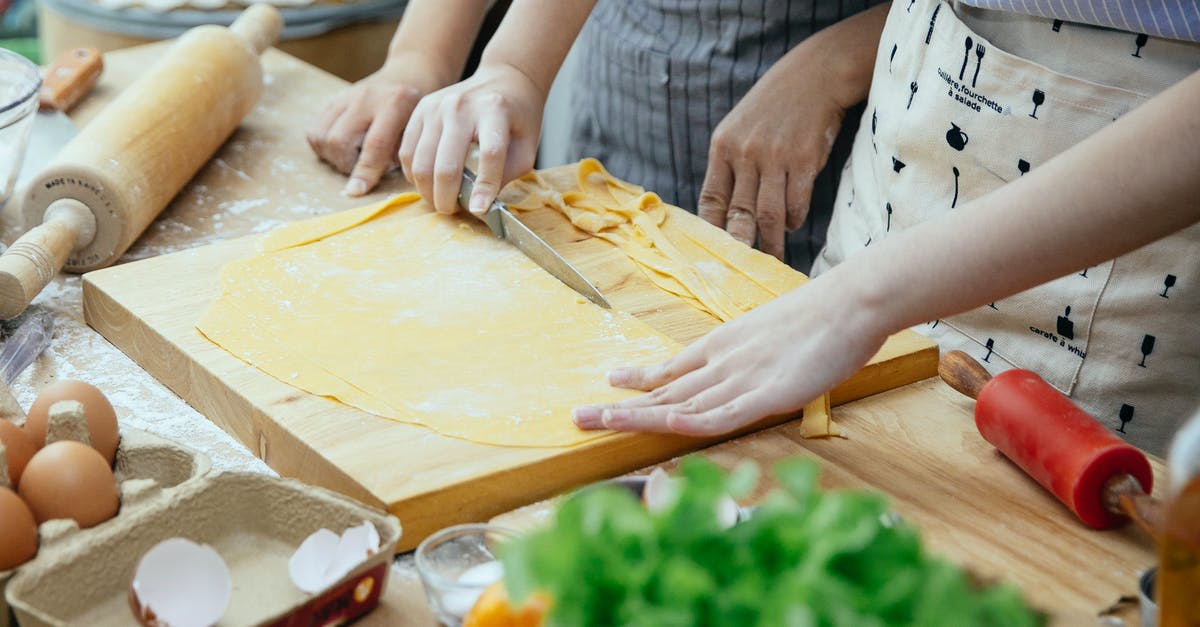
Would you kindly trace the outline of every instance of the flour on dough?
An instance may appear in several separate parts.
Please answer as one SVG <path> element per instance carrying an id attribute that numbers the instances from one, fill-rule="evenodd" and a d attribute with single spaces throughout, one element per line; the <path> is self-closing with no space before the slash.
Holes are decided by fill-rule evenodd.
<path id="1" fill-rule="evenodd" d="M 495 239 L 482 223 L 413 210 L 420 196 L 408 193 L 385 202 L 282 227 L 264 238 L 259 256 L 229 264 L 221 271 L 223 292 L 197 325 L 204 335 L 233 354 L 288 384 L 396 420 L 424 425 L 446 435 L 490 444 L 514 446 L 569 446 L 605 435 L 576 429 L 569 416 L 576 406 L 614 402 L 640 393 L 608 387 L 605 375 L 616 366 L 661 363 L 683 347 L 626 313 L 598 308 L 545 272 L 511 246 Z M 586 159 L 578 164 L 529 174 L 505 189 L 511 207 L 520 211 L 550 207 L 564 214 L 579 229 L 614 245 L 635 262 L 655 285 L 724 322 L 805 283 L 805 277 L 633 185 L 612 177 L 596 159 Z M 838 435 L 837 425 L 830 420 L 827 395 L 807 405 L 800 433 L 806 437 Z"/>
<path id="2" fill-rule="evenodd" d="M 222 293 L 196 326 L 209 340 L 281 381 L 385 417 L 426 426 L 448 436 L 504 446 L 569 446 L 602 436 L 607 432 L 581 431 L 571 421 L 570 410 L 579 405 L 614 402 L 640 393 L 608 386 L 606 373 L 620 365 L 661 363 L 683 347 L 622 311 L 600 309 L 538 267 L 515 248 L 493 237 L 483 223 L 435 214 L 399 211 L 420 198 L 405 194 L 387 202 L 286 226 L 268 235 L 258 256 L 228 264 L 221 272 Z"/>

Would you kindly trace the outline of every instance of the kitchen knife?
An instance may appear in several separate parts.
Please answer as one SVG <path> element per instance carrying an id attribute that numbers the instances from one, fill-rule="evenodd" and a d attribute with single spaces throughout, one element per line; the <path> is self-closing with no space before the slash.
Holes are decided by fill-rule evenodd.
<path id="1" fill-rule="evenodd" d="M 555 251 L 551 246 L 518 220 L 501 201 L 495 200 L 487 212 L 480 217 L 498 237 L 505 240 L 516 247 L 532 260 L 552 275 L 594 303 L 604 308 L 610 308 L 610 304 L 592 283 Z M 458 198 L 460 206 L 469 213 L 469 203 L 476 177 L 470 169 L 463 169 L 462 184 Z"/>

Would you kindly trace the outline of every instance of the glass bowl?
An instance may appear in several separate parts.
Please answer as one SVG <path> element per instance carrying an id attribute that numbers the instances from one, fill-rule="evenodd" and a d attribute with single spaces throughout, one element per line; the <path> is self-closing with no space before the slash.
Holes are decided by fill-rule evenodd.
<path id="1" fill-rule="evenodd" d="M 35 113 L 38 107 L 38 94 L 41 84 L 41 77 L 38 67 L 26 58 L 8 50 L 0 49 L 0 205 L 4 204 L 13 193 L 13 189 L 26 149 Z"/>

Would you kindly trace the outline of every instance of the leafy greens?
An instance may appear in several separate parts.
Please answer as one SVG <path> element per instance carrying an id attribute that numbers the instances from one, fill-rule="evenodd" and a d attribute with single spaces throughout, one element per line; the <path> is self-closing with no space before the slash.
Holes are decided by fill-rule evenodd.
<path id="1" fill-rule="evenodd" d="M 547 623 L 560 626 L 638 625 L 647 627 L 756 625 L 767 626 L 1030 626 L 1042 624 L 1042 617 L 1027 606 L 1018 590 L 1008 584 L 981 588 L 959 567 L 926 554 L 915 529 L 905 524 L 889 525 L 889 508 L 882 495 L 851 491 L 821 492 L 817 487 L 818 466 L 809 460 L 788 460 L 774 469 L 782 489 L 771 492 L 746 521 L 724 530 L 716 517 L 717 502 L 725 495 L 744 496 L 757 484 L 757 468 L 746 465 L 729 474 L 701 457 L 684 460 L 682 485 L 674 502 L 660 513 L 649 513 L 628 490 L 610 486 L 581 491 L 562 503 L 551 526 L 511 541 L 502 551 L 507 591 L 518 602 L 540 589 L 554 600 Z"/>

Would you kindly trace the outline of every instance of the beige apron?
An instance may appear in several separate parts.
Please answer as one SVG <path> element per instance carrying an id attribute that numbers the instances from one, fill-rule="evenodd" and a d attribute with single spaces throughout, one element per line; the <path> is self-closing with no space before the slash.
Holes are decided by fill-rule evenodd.
<path id="1" fill-rule="evenodd" d="M 869 102 L 837 198 L 826 246 L 813 269 L 816 274 L 890 234 L 958 207 L 1032 170 L 1200 67 L 1200 46 L 1053 20 L 975 9 L 933 0 L 894 4 L 881 39 Z M 1172 434 L 1200 403 L 1200 224 L 1129 254 L 969 312 L 918 326 L 917 330 L 937 339 L 943 350 L 962 349 L 983 361 L 993 373 L 1013 367 L 1033 369 L 1105 424 L 1146 450 L 1162 454 Z M 1129 146 L 1153 160 L 1154 146 Z M 1061 185 L 1087 185 L 1088 181 L 1062 181 Z"/>

